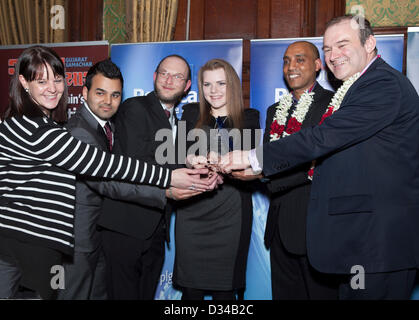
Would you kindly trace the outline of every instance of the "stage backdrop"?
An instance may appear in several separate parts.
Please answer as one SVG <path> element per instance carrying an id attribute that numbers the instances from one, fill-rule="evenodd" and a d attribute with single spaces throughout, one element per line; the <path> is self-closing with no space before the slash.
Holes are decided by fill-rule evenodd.
<path id="1" fill-rule="evenodd" d="M 323 57 L 322 46 L 322 37 L 316 37 L 314 38 L 297 38 L 257 40 L 251 40 L 250 89 L 250 106 L 259 110 L 261 115 L 261 127 L 265 126 L 266 111 L 269 106 L 278 101 L 281 96 L 288 92 L 282 72 L 283 62 L 283 56 L 288 46 L 292 43 L 299 40 L 304 40 L 312 42 L 319 50 L 322 61 L 324 61 Z M 250 299 L 271 299 L 270 282 L 270 275 L 269 252 L 264 248 L 263 241 L 263 237 L 269 204 L 268 199 L 263 192 L 253 194 L 254 219 L 253 224 L 253 232 L 249 257 L 248 274 L 252 274 L 256 277 L 254 279 L 255 291 L 248 288 L 246 297 Z M 402 72 L 403 58 L 403 35 L 385 35 L 381 36 L 376 36 L 378 52 L 389 64 L 398 70 Z M 332 86 L 328 81 L 327 73 L 323 65 L 317 80 L 324 87 L 333 90 Z M 262 282 L 266 287 L 263 289 L 255 285 Z"/>
<path id="2" fill-rule="evenodd" d="M 182 101 L 177 110 L 177 115 L 180 120 L 181 114 L 181 106 L 186 103 L 197 102 L 198 98 L 197 76 L 199 69 L 204 63 L 213 58 L 221 58 L 231 63 L 240 77 L 242 73 L 242 40 L 218 40 L 214 41 L 198 41 L 124 44 L 111 46 L 111 58 L 120 68 L 124 78 L 123 100 L 135 96 L 144 95 L 153 90 L 153 73 L 160 60 L 166 56 L 172 54 L 177 54 L 183 56 L 189 63 L 191 67 L 192 79 L 192 87 L 188 94 Z M 180 299 L 182 293 L 172 288 L 172 274 L 175 250 L 175 242 L 174 233 L 175 217 L 173 214 L 172 218 L 170 232 L 171 241 L 169 246 L 166 251 L 166 257 L 156 294 L 155 299 L 171 299 L 173 300 Z"/>
<path id="3" fill-rule="evenodd" d="M 408 30 L 407 49 L 407 53 L 406 72 L 408 77 L 415 87 L 419 94 L 419 27 L 409 27 Z"/>
<path id="4" fill-rule="evenodd" d="M 66 71 L 66 80 L 68 87 L 68 110 L 70 116 L 78 108 L 81 102 L 82 94 L 82 87 L 88 70 L 92 65 L 101 60 L 108 58 L 108 41 L 95 41 L 93 42 L 83 42 L 61 43 L 41 44 L 44 46 L 52 47 L 62 59 L 65 65 Z M 8 98 L 9 84 L 11 77 L 14 73 L 17 60 L 22 51 L 32 45 L 18 45 L 16 46 L 0 46 L 0 89 L 3 94 L 0 97 L 0 113 L 4 112 L 8 103 Z"/>

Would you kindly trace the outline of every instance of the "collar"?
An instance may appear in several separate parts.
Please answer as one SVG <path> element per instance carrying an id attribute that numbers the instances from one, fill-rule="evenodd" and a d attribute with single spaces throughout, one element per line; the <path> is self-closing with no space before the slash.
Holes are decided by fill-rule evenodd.
<path id="1" fill-rule="evenodd" d="M 100 125 L 103 128 L 107 121 L 105 120 L 103 120 L 96 116 L 91 110 L 87 103 L 84 100 L 84 106 L 90 113 Z M 112 124 L 111 127 L 112 129 Z"/>
<path id="2" fill-rule="evenodd" d="M 308 93 L 311 93 L 313 91 L 317 84 L 317 81 L 315 81 L 313 85 L 308 89 Z M 291 92 L 292 94 L 293 103 L 295 104 L 298 103 L 298 99 L 295 98 L 294 93 L 295 92 Z"/>
<path id="3" fill-rule="evenodd" d="M 168 110 L 170 113 L 170 118 L 172 118 L 174 111 L 175 107 L 174 106 L 171 108 L 167 108 L 165 104 L 164 104 L 159 100 L 160 103 L 163 109 L 164 110 Z"/>
<path id="4" fill-rule="evenodd" d="M 362 76 L 372 64 L 374 61 L 381 57 L 381 55 L 376 55 L 368 64 L 362 71 L 361 74 Z"/>

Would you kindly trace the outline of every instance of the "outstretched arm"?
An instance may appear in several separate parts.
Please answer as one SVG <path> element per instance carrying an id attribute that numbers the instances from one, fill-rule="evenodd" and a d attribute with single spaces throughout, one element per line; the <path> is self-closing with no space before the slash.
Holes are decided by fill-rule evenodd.
<path id="1" fill-rule="evenodd" d="M 130 183 L 115 181 L 99 181 L 87 179 L 82 181 L 87 184 L 92 189 L 101 195 L 112 199 L 126 201 L 157 208 L 162 209 L 166 206 L 167 200 L 165 192 L 167 190 L 156 187 L 145 185 L 139 185 Z"/>

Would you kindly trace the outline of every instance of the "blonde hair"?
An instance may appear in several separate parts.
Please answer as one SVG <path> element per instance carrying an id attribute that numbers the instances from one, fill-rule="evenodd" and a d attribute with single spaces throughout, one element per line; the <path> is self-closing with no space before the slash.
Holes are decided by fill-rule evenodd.
<path id="1" fill-rule="evenodd" d="M 202 126 L 209 123 L 211 112 L 211 107 L 204 97 L 203 88 L 203 73 L 206 71 L 210 71 L 218 69 L 223 69 L 226 77 L 226 91 L 227 111 L 229 123 L 234 128 L 242 129 L 242 127 L 244 106 L 242 94 L 241 82 L 235 70 L 227 61 L 220 59 L 212 59 L 205 63 L 200 69 L 198 75 L 199 99 L 200 115 L 195 128 L 202 128 Z"/>

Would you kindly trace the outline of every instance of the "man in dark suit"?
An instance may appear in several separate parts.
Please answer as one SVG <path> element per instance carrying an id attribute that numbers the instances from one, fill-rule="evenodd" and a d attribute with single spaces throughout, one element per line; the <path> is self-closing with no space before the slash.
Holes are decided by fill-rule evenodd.
<path id="1" fill-rule="evenodd" d="M 326 63 L 336 78 L 344 81 L 320 125 L 304 129 L 294 134 L 249 152 L 230 154 L 222 159 L 222 167 L 225 172 L 235 169 L 244 169 L 251 165 L 253 170 L 259 169 L 263 163 L 263 172 L 267 177 L 315 159 L 324 158 L 315 166 L 307 220 L 307 251 L 310 264 L 316 269 L 324 273 L 343 274 L 339 287 L 339 299 L 409 299 L 419 262 L 419 234 L 417 230 L 419 219 L 419 97 L 409 80 L 382 60 L 376 53 L 376 41 L 369 22 L 361 17 L 344 16 L 333 19 L 327 26 L 324 37 L 324 50 Z"/>
<path id="2" fill-rule="evenodd" d="M 330 276 L 320 273 L 310 266 L 307 259 L 306 240 L 306 221 L 311 185 L 309 173 L 311 161 L 283 174 L 271 176 L 267 185 L 270 192 L 270 205 L 268 213 L 265 235 L 265 246 L 270 249 L 272 292 L 273 299 L 337 299 L 337 285 Z M 279 139 L 292 132 L 292 121 L 297 113 L 301 113 L 302 124 L 301 128 L 313 126 L 319 123 L 334 93 L 324 89 L 315 81 L 322 64 L 317 47 L 308 41 L 297 41 L 288 47 L 283 58 L 283 75 L 291 91 L 284 99 L 268 108 L 267 113 L 264 137 L 264 144 Z M 275 133 L 275 128 L 284 124 L 284 129 L 281 134 Z M 278 112 L 282 113 L 280 117 L 276 116 Z"/>
<path id="3" fill-rule="evenodd" d="M 107 299 L 105 271 L 105 263 L 100 234 L 96 229 L 97 221 L 102 210 L 104 196 L 143 204 L 162 209 L 166 204 L 165 190 L 155 187 L 138 185 L 113 181 L 99 181 L 79 177 L 76 186 L 75 233 L 75 252 L 73 260 L 64 264 L 65 272 L 65 289 L 59 291 L 58 298 L 67 300 L 78 299 Z M 75 115 L 70 118 L 66 126 L 73 136 L 82 141 L 104 150 L 110 150 L 113 144 L 112 129 L 113 125 L 109 120 L 117 111 L 121 101 L 123 79 L 119 68 L 108 59 L 97 63 L 89 69 L 83 89 L 84 102 Z"/>
<path id="4" fill-rule="evenodd" d="M 106 262 L 109 268 L 107 278 L 109 294 L 111 299 L 140 299 L 149 300 L 153 299 L 164 260 L 165 252 L 164 242 L 168 237 L 168 227 L 172 206 L 169 204 L 163 209 L 126 202 L 109 200 L 99 221 L 102 231 Z M 116 116 L 115 124 L 116 129 L 114 153 L 122 153 L 146 161 L 164 163 L 164 155 L 157 150 L 162 142 L 156 140 L 156 132 L 170 132 L 166 137 L 169 141 L 168 145 L 174 146 L 173 142 L 177 140 L 178 122 L 174 112 L 174 107 L 191 86 L 191 74 L 189 65 L 183 57 L 172 55 L 161 60 L 154 73 L 154 90 L 146 96 L 127 99 L 121 106 Z M 194 190 L 182 190 L 170 187 L 167 191 L 167 196 L 176 200 L 183 199 L 199 194 Z M 175 160 L 171 158 L 173 150 L 177 150 L 176 145 L 172 150 L 167 152 L 166 156 L 170 166 L 176 167 Z"/>

